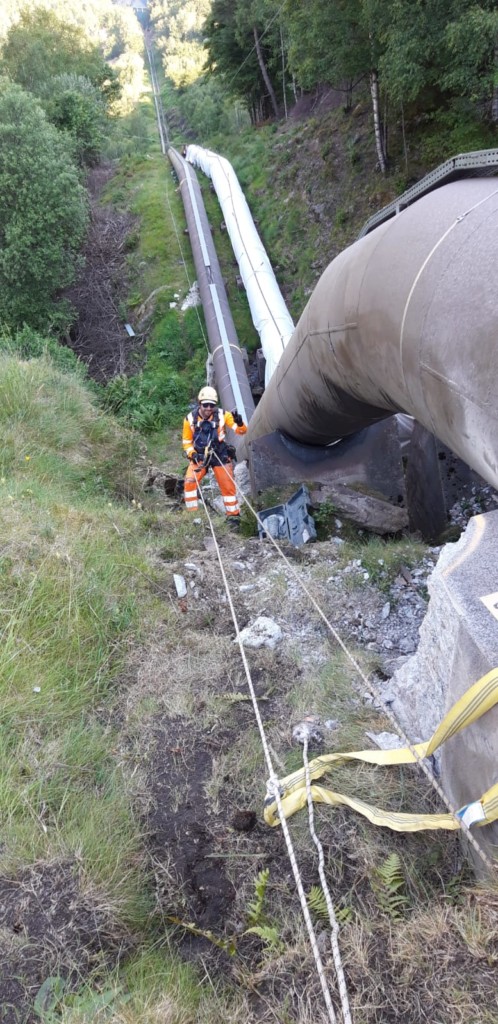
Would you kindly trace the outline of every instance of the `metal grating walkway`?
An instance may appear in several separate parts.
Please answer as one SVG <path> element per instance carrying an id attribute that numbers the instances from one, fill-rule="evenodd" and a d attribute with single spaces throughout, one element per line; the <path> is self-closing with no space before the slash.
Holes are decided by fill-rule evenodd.
<path id="1" fill-rule="evenodd" d="M 391 217 L 395 216 L 422 196 L 437 188 L 454 180 L 472 176 L 490 176 L 498 172 L 498 148 L 460 154 L 446 161 L 440 165 L 396 199 L 372 216 L 364 225 L 359 233 L 358 238 L 362 237 Z"/>

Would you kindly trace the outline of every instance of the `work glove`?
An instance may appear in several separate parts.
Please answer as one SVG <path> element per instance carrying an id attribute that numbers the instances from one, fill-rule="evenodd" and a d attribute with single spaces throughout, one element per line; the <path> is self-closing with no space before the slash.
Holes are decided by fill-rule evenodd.
<path id="1" fill-rule="evenodd" d="M 232 413 L 233 418 L 235 423 L 239 427 L 243 425 L 243 421 L 242 416 L 236 411 L 238 410 L 234 410 Z"/>
<path id="2" fill-rule="evenodd" d="M 199 453 L 194 451 L 190 456 L 190 458 L 191 462 L 195 465 L 196 464 L 202 463 L 203 459 L 203 455 Z"/>

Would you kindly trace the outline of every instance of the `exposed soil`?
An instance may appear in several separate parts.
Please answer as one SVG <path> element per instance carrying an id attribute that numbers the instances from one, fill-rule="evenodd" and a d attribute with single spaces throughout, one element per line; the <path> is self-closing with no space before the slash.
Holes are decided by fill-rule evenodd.
<path id="1" fill-rule="evenodd" d="M 169 930 L 176 920 L 175 944 L 183 958 L 201 963 L 215 982 L 248 989 L 246 1024 L 324 1022 L 322 999 L 306 941 L 296 938 L 297 905 L 294 881 L 280 828 L 270 829 L 262 819 L 266 770 L 259 739 L 249 746 L 256 727 L 228 609 L 224 602 L 217 561 L 204 528 L 199 526 L 199 547 L 177 562 L 162 562 L 162 585 L 176 610 L 178 631 L 172 621 L 154 650 L 145 652 L 139 672 L 123 680 L 121 738 L 144 779 L 143 793 L 137 795 L 136 810 L 143 823 L 143 836 L 161 929 Z M 477 997 L 492 1009 L 495 997 L 495 969 L 498 910 L 492 905 L 478 907 L 481 935 L 470 951 L 459 930 L 459 908 L 450 895 L 433 903 L 423 895 L 462 883 L 463 866 L 456 836 L 389 835 L 372 854 L 377 839 L 349 809 L 316 808 L 316 818 L 336 908 L 352 912 L 340 934 L 352 1012 L 369 1024 L 434 1024 L 436 1009 L 443 1024 L 457 1021 L 448 992 L 465 976 L 470 1008 Z M 306 602 L 293 574 L 266 544 L 230 535 L 223 537 L 223 556 L 241 627 L 261 614 L 272 616 L 282 628 L 282 639 L 275 649 L 247 650 L 260 709 L 279 774 L 283 776 L 301 764 L 300 750 L 292 740 L 292 727 L 306 712 L 339 719 L 318 749 L 343 749 L 340 731 L 345 699 L 347 716 L 383 725 L 382 717 L 356 685 L 346 697 L 320 687 L 320 670 L 335 653 L 327 633 Z M 36 864 L 15 878 L 0 878 L 0 995 L 2 1024 L 34 1024 L 33 1001 L 47 977 L 63 977 L 76 989 L 90 972 L 115 963 L 130 947 L 129 938 L 95 895 L 84 892 L 74 863 Z M 425 582 L 437 555 L 435 550 L 380 590 L 355 560 L 345 565 L 339 559 L 340 545 L 333 539 L 293 553 L 292 565 L 305 584 L 312 587 L 329 617 L 347 641 L 371 650 L 390 674 L 390 664 L 413 650 L 426 606 Z M 373 865 L 397 850 L 406 864 L 408 913 L 398 921 L 381 910 L 372 880 Z M 319 882 L 315 855 L 309 836 L 305 811 L 289 822 L 306 893 Z M 257 935 L 246 934 L 257 874 L 268 867 L 270 879 L 260 921 L 276 928 L 278 941 L 274 950 Z M 395 798 L 399 809 L 435 810 L 431 791 L 407 768 Z M 371 800 L 369 776 L 340 780 L 340 787 Z M 317 920 L 320 947 L 333 978 L 327 927 Z M 410 932 L 417 913 L 436 916 L 431 940 L 419 924 Z M 184 605 L 178 604 L 172 573 L 184 574 L 188 592 Z M 154 712 L 137 725 L 136 704 L 153 697 Z M 192 697 L 190 714 L 175 712 L 175 702 Z M 159 510 L 165 499 L 159 486 L 153 498 Z M 226 945 L 236 945 L 236 956 L 230 956 Z M 387 778 L 385 800 L 389 804 L 391 792 Z"/>
<path id="2" fill-rule="evenodd" d="M 211 977 L 249 985 L 251 992 L 247 1022 L 323 1020 L 321 996 L 305 946 L 296 945 L 293 921 L 296 910 L 295 887 L 281 832 L 262 822 L 263 780 L 268 774 L 260 753 L 251 778 L 247 779 L 247 738 L 255 724 L 236 647 L 225 666 L 217 664 L 213 649 L 233 635 L 229 611 L 220 601 L 218 563 L 209 547 L 167 566 L 163 585 L 176 596 L 171 584 L 173 571 L 185 575 L 189 595 L 178 611 L 188 643 L 184 684 L 197 694 L 192 716 L 154 715 L 148 747 L 144 832 L 156 883 L 156 901 L 163 917 L 183 922 L 177 933 L 178 948 L 186 959 L 208 963 Z M 405 927 L 380 912 L 367 861 L 384 854 L 367 851 L 364 827 L 360 819 L 347 809 L 315 809 L 336 908 L 355 906 L 363 923 L 353 920 L 340 933 L 352 1008 L 369 1024 L 394 1024 L 402 1017 L 406 1024 L 433 1024 L 435 1010 L 461 970 L 473 978 L 471 989 L 492 1007 L 494 999 L 493 949 L 488 945 L 476 969 L 458 930 L 458 912 L 449 899 L 446 920 L 441 917 L 437 956 L 442 955 L 441 979 L 420 956 L 418 933 L 408 941 Z M 281 775 L 300 765 L 300 751 L 291 738 L 292 726 L 303 717 L 302 706 L 295 707 L 296 692 L 308 690 L 312 679 L 317 704 L 304 705 L 309 713 L 321 711 L 322 720 L 342 713 L 332 694 L 320 698 L 319 671 L 334 652 L 326 631 L 311 611 L 289 567 L 284 567 L 267 544 L 231 537 L 223 540 L 223 555 L 241 626 L 259 614 L 272 615 L 283 629 L 282 641 L 276 649 L 248 650 L 251 670 L 271 748 Z M 415 649 L 419 628 L 427 608 L 426 581 L 439 552 L 434 549 L 416 566 L 398 575 L 388 591 L 379 591 L 356 562 L 338 566 L 338 545 L 332 540 L 293 554 L 297 574 L 314 592 L 345 640 L 371 650 L 385 667 L 378 680 L 387 679 L 397 663 Z M 413 896 L 417 909 L 431 917 L 414 876 L 421 871 L 427 893 L 463 876 L 463 865 L 456 836 L 440 839 L 424 834 L 400 837 L 390 833 L 385 850 L 396 850 L 414 867 Z M 269 951 L 263 940 L 245 933 L 257 873 L 269 867 L 270 881 L 261 922 L 276 922 L 286 952 Z M 320 882 L 304 811 L 290 822 L 306 893 Z M 405 770 L 406 810 L 436 810 L 432 792 L 411 767 Z M 371 715 L 381 729 L 386 726 L 359 682 L 347 699 L 350 715 Z M 213 944 L 213 936 L 222 942 L 234 941 L 238 950 L 235 958 Z M 333 724 L 324 749 L 341 749 L 340 737 Z M 151 664 L 151 687 L 162 690 L 169 676 L 158 677 Z M 326 926 L 316 922 L 322 951 L 329 950 Z M 203 651 L 197 676 L 192 676 L 187 660 Z M 490 907 L 488 924 L 492 935 L 497 908 Z M 375 922 L 375 935 L 363 931 L 365 921 Z M 285 1002 L 285 1015 L 275 1017 L 274 1009 Z M 365 779 L 363 798 L 372 799 Z M 401 947 L 396 940 L 399 928 L 404 932 Z M 439 1018 L 446 1023 L 452 1018 L 443 1011 Z M 213 701 L 220 710 L 211 719 Z M 391 799 L 388 778 L 385 803 Z"/>
<path id="3" fill-rule="evenodd" d="M 226 921 L 235 897 L 235 889 L 223 870 L 223 861 L 215 861 L 215 851 L 223 848 L 229 823 L 224 814 L 216 819 L 210 814 L 205 788 L 211 776 L 213 754 L 220 752 L 231 737 L 218 733 L 208 737 L 196 733 L 191 723 L 171 720 L 156 730 L 155 738 L 156 748 L 150 775 L 153 808 L 148 819 L 148 841 L 153 859 L 160 863 L 166 860 L 178 881 L 178 904 L 169 908 L 169 913 L 197 923 L 200 928 L 217 929 Z"/>
<path id="4" fill-rule="evenodd" d="M 77 319 L 66 342 L 87 366 L 90 376 L 104 384 L 115 375 L 130 372 L 137 366 L 136 352 L 143 340 L 138 337 L 129 337 L 125 328 L 123 314 L 120 303 L 126 299 L 128 270 L 126 260 L 127 248 L 135 220 L 130 214 L 118 210 L 111 204 L 102 202 L 102 192 L 114 172 L 113 164 L 105 164 L 90 170 L 87 182 L 90 198 L 91 222 L 83 253 L 85 262 L 77 282 L 64 294 L 77 312 Z"/>
<path id="5" fill-rule="evenodd" d="M 38 1014 L 33 1011 L 33 1003 L 43 983 L 50 977 L 64 978 L 67 986 L 77 988 L 88 973 L 96 968 L 112 967 L 130 946 L 130 939 L 98 898 L 98 894 L 89 895 L 82 890 L 77 865 L 66 861 L 49 863 L 37 863 L 13 877 L 0 877 L 0 1021 L 4 1024 L 27 1024 L 39 1020 Z"/>

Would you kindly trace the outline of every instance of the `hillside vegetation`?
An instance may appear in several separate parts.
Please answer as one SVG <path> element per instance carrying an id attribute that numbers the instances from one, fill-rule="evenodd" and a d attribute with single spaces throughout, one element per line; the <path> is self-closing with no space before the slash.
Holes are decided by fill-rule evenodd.
<path id="1" fill-rule="evenodd" d="M 79 372 L 56 369 L 48 356 L 22 360 L 6 353 L 1 358 L 0 522 L 2 534 L 0 588 L 2 647 L 0 687 L 2 709 L 0 810 L 4 838 L 0 859 L 2 969 L 0 977 L 4 1022 L 80 1023 L 103 1018 L 119 1024 L 292 1021 L 325 1020 L 279 829 L 273 831 L 260 821 L 266 769 L 220 584 L 204 521 L 189 518 L 159 491 L 144 493 L 145 445 L 102 411 Z M 495 1022 L 496 899 L 492 891 L 473 889 L 454 837 L 428 833 L 397 838 L 348 812 L 318 812 L 328 877 L 342 926 L 341 943 L 355 1019 L 371 1022 L 395 1018 L 432 1021 L 436 1001 L 441 1021 Z M 283 773 L 299 766 L 299 752 L 289 744 L 289 724 L 310 711 L 335 718 L 334 749 L 358 749 L 366 744 L 365 731 L 384 727 L 381 713 L 363 701 L 351 666 L 334 651 L 311 614 L 303 615 L 302 596 L 290 572 L 257 541 L 226 537 L 216 525 L 241 625 L 266 608 L 281 623 L 286 639 L 281 648 L 249 653 L 269 741 Z M 358 612 L 378 619 L 401 566 L 424 565 L 424 548 L 406 539 L 398 544 L 369 543 L 353 532 L 344 546 L 323 542 L 301 555 L 294 571 L 313 591 L 368 672 L 378 662 L 354 640 Z M 335 786 L 379 805 L 431 811 L 435 801 L 413 769 L 392 769 L 386 774 L 362 766 L 334 771 Z M 324 910 L 304 817 L 290 822 L 307 891 L 312 892 L 318 931 Z M 176 599 L 172 572 L 193 580 L 185 610 Z"/>
<path id="2" fill-rule="evenodd" d="M 159 149 L 150 87 L 143 75 L 142 38 L 129 8 L 106 1 L 8 0 L 0 13 L 2 48 L 0 92 L 0 631 L 0 1003 L 2 1024 L 267 1024 L 321 1024 L 327 1019 L 279 827 L 270 830 L 261 817 L 267 772 L 205 511 L 192 518 L 160 485 L 144 488 L 153 468 L 181 476 L 180 419 L 204 378 L 205 331 L 200 308 L 181 309 L 195 277 L 176 183 Z M 350 104 L 323 75 L 323 47 L 331 56 L 334 39 L 316 36 L 320 2 L 306 5 L 317 71 L 303 57 L 306 40 L 297 6 L 260 0 L 244 4 L 202 0 L 153 0 L 150 24 L 172 140 L 207 142 L 234 162 L 295 318 L 327 262 L 355 237 L 363 221 L 411 181 L 456 151 L 495 144 L 489 33 L 495 14 L 493 4 L 451 4 L 452 25 L 478 18 L 485 49 L 465 53 L 483 71 L 458 106 L 458 85 L 435 91 L 433 79 L 409 104 L 391 106 L 388 174 L 379 169 L 368 77 L 354 86 Z M 244 509 L 241 537 L 230 536 L 218 516 L 213 520 L 241 628 L 264 613 L 282 626 L 282 645 L 248 652 L 250 665 L 275 764 L 283 776 L 303 763 L 290 726 L 312 712 L 333 723 L 325 748 L 346 751 L 372 745 L 366 733 L 388 728 L 381 710 L 365 697 L 364 685 L 307 605 L 300 582 L 311 589 L 365 672 L 387 677 L 392 660 L 413 648 L 427 601 L 426 580 L 438 554 L 410 537 L 386 543 L 340 523 L 331 505 L 317 515 L 320 542 L 282 560 L 254 536 L 254 518 Z M 394 834 L 345 809 L 317 808 L 317 828 L 324 845 L 354 1023 L 497 1024 L 498 902 L 494 884 L 477 886 L 453 833 Z M 434 795 L 413 767 L 379 770 L 361 764 L 334 769 L 332 786 L 379 806 L 428 812 L 441 809 Z M 327 918 L 305 811 L 289 823 L 330 979 Z M 257 344 L 215 198 L 202 184 L 240 340 L 252 353 Z M 221 14 L 228 19 L 226 63 L 204 76 L 199 48 L 211 19 L 210 51 L 221 44 Z M 255 27 L 274 86 L 280 116 L 268 122 L 268 95 L 255 50 Z M 392 630 L 390 660 L 376 642 L 383 628 Z M 178 602 L 173 574 L 187 579 L 187 600 Z M 408 9 L 399 3 L 392 24 L 398 28 Z M 36 132 L 36 153 L 29 159 L 29 131 Z M 334 75 L 348 75 L 334 55 Z"/>

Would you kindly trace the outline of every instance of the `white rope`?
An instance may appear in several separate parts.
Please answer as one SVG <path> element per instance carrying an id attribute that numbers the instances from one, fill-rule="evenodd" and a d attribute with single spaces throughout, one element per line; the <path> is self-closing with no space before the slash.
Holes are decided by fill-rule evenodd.
<path id="1" fill-rule="evenodd" d="M 305 735 L 303 745 L 303 761 L 305 769 L 309 823 L 310 833 L 318 853 L 319 875 L 326 902 L 331 928 L 331 941 L 332 951 L 342 1009 L 344 1024 L 352 1024 L 348 994 L 338 940 L 339 929 L 325 873 L 325 863 L 322 845 L 316 833 L 314 825 L 314 807 L 312 795 L 308 756 L 308 739 Z"/>
<path id="2" fill-rule="evenodd" d="M 237 618 L 215 531 L 200 486 L 198 489 L 213 539 L 234 626 L 256 719 L 269 775 L 269 791 L 276 801 L 289 858 L 301 905 L 303 915 L 308 933 L 327 1011 L 331 1024 L 336 1024 L 337 1019 L 335 1014 L 323 964 L 317 942 L 290 834 L 283 810 L 281 799 L 279 781 L 274 769 L 267 739 L 253 683 L 245 649 L 241 637 Z"/>
<path id="3" fill-rule="evenodd" d="M 327 617 L 313 595 L 297 573 L 294 567 L 277 542 L 265 528 L 264 524 L 259 517 L 257 512 L 236 483 L 236 488 L 239 495 L 246 504 L 278 552 L 293 576 L 348 659 L 376 700 L 382 705 L 384 715 L 388 718 L 405 745 L 410 751 L 449 811 L 457 821 L 469 842 L 482 860 L 493 873 L 497 871 L 498 865 L 492 862 L 479 843 L 464 820 L 458 816 L 458 810 L 451 802 L 434 775 L 426 760 L 422 759 L 419 753 L 407 736 L 389 706 L 384 703 L 380 692 L 375 685 L 366 675 L 358 662 Z"/>

